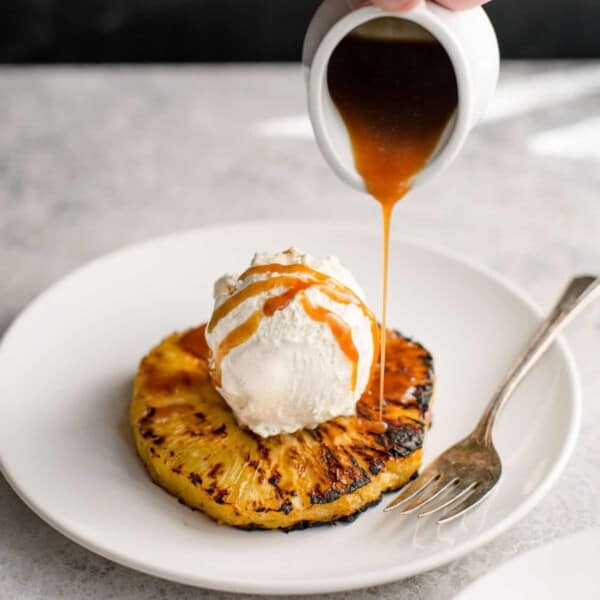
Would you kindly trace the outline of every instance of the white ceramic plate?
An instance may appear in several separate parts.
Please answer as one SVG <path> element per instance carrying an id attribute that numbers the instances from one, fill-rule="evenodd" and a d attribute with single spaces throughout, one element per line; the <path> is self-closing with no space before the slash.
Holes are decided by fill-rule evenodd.
<path id="1" fill-rule="evenodd" d="M 600 554 L 600 528 L 592 528 L 542 546 L 519 556 L 478 580 L 457 596 L 455 600 L 539 600 L 571 598 L 579 600 L 597 600 L 600 595 L 600 572 L 598 568 L 598 558 Z"/>
<path id="2" fill-rule="evenodd" d="M 526 514 L 553 485 L 573 449 L 580 419 L 580 398 L 577 374 L 570 354 L 561 342 L 550 351 L 516 395 L 498 424 L 496 440 L 506 470 L 500 486 L 491 500 L 459 522 L 439 527 L 432 521 L 414 519 L 372 508 L 351 524 L 294 532 L 245 532 L 219 525 L 179 504 L 150 481 L 135 453 L 125 424 L 132 380 L 140 358 L 167 333 L 200 323 L 210 315 L 212 282 L 225 271 L 242 271 L 255 249 L 281 249 L 295 244 L 317 255 L 336 254 L 353 270 L 375 307 L 379 305 L 380 232 L 360 227 L 312 222 L 262 222 L 208 228 L 171 236 L 121 250 L 81 268 L 45 292 L 21 315 L 6 334 L 0 349 L 0 465 L 11 485 L 32 509 L 61 532 L 91 550 L 136 569 L 189 584 L 237 592 L 302 593 L 341 590 L 384 583 L 431 569 L 458 557 L 490 540 Z M 389 323 L 423 342 L 433 352 L 438 379 L 433 425 L 426 444 L 427 461 L 470 430 L 496 385 L 539 321 L 537 310 L 516 289 L 492 274 L 438 251 L 395 238 L 392 243 Z"/>

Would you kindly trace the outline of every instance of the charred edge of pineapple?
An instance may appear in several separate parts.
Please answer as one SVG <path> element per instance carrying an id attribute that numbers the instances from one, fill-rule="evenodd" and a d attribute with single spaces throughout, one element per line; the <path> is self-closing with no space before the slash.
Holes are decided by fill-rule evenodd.
<path id="1" fill-rule="evenodd" d="M 380 504 L 383 498 L 384 494 L 397 492 L 409 483 L 417 478 L 419 474 L 418 470 L 411 475 L 407 481 L 399 486 L 393 487 L 386 490 L 376 499 L 360 508 L 352 514 L 343 516 L 327 521 L 302 520 L 295 524 L 288 527 L 268 528 L 257 525 L 242 526 L 240 525 L 233 525 L 234 528 L 244 531 L 252 532 L 253 531 L 279 531 L 283 533 L 289 533 L 317 527 L 335 526 L 339 524 L 349 524 L 353 522 L 365 512 L 369 509 Z"/>
<path id="2" fill-rule="evenodd" d="M 409 336 L 404 335 L 398 329 L 392 329 L 393 334 L 403 339 L 408 343 L 412 344 L 423 351 L 423 355 L 421 359 L 423 363 L 427 368 L 427 379 L 432 382 L 429 384 L 422 384 L 415 386 L 414 393 L 415 402 L 424 417 L 426 416 L 431 404 L 435 376 L 433 362 L 434 364 L 433 356 L 420 342 Z"/>

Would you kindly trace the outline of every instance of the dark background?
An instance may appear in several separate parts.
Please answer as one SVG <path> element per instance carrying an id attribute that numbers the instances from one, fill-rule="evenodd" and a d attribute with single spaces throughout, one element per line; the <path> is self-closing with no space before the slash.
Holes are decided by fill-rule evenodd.
<path id="1" fill-rule="evenodd" d="M 0 0 L 0 63 L 168 62 L 265 61 L 298 61 L 304 32 L 319 0 Z M 600 56 L 600 0 L 495 0 L 485 7 L 497 30 L 503 55 L 507 58 L 580 58 Z"/>

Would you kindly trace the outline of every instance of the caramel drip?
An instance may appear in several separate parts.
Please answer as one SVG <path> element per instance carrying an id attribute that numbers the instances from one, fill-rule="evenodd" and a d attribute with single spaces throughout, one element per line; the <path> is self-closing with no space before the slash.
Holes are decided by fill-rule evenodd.
<path id="1" fill-rule="evenodd" d="M 292 288 L 298 283 L 298 278 L 289 276 L 274 277 L 253 282 L 230 297 L 225 301 L 214 311 L 208 326 L 208 333 L 212 332 L 220 320 L 246 300 L 262 293 L 270 291 L 278 287 Z"/>
<path id="2" fill-rule="evenodd" d="M 208 358 L 210 351 L 205 337 L 206 329 L 206 323 L 200 327 L 194 329 L 184 334 L 180 340 L 180 345 L 188 352 L 199 358 Z"/>
<path id="3" fill-rule="evenodd" d="M 297 280 L 297 284 L 292 287 L 285 292 L 277 296 L 272 297 L 266 300 L 263 306 L 263 312 L 265 316 L 270 317 L 277 311 L 286 308 L 300 292 L 314 285 L 314 282 L 308 281 Z"/>
<path id="4" fill-rule="evenodd" d="M 219 346 L 214 356 L 217 367 L 229 352 L 249 339 L 257 331 L 263 316 L 270 317 L 276 312 L 285 308 L 300 294 L 313 286 L 335 302 L 346 305 L 353 304 L 359 307 L 371 322 L 374 351 L 380 339 L 376 321 L 371 311 L 353 291 L 327 275 L 301 264 L 285 265 L 271 264 L 252 267 L 239 276 L 242 281 L 252 275 L 270 273 L 290 273 L 306 275 L 306 279 L 283 275 L 253 282 L 229 298 L 215 310 L 207 328 L 209 332 L 215 328 L 218 322 L 244 301 L 261 293 L 280 287 L 287 288 L 284 292 L 266 299 L 261 309 L 253 313 L 247 321 L 230 332 Z M 315 321 L 326 323 L 343 353 L 352 363 L 352 390 L 355 391 L 358 365 L 358 352 L 352 338 L 352 329 L 343 319 L 333 312 L 315 305 L 303 293 L 302 305 L 307 315 Z M 374 370 L 376 363 L 375 356 L 370 370 Z M 220 382 L 220 375 L 218 371 L 215 378 Z"/>
<path id="5" fill-rule="evenodd" d="M 367 433 L 377 434 L 381 434 L 387 431 L 388 427 L 387 423 L 383 419 L 381 413 L 379 413 L 379 421 L 374 421 L 370 420 L 359 417 L 357 417 L 357 426 L 358 430 Z"/>
<path id="6" fill-rule="evenodd" d="M 370 320 L 373 345 L 373 357 L 370 369 L 370 374 L 369 381 L 370 381 L 376 368 L 379 350 L 380 338 L 380 330 L 375 317 L 372 312 L 365 303 L 360 300 L 354 293 L 345 292 L 321 286 L 319 290 L 335 302 L 343 304 L 348 304 L 352 303 L 360 308 L 365 316 Z"/>
<path id="7" fill-rule="evenodd" d="M 253 313 L 246 321 L 237 327 L 230 331 L 219 345 L 215 354 L 214 360 L 216 371 L 216 381 L 220 386 L 221 380 L 220 364 L 223 359 L 229 352 L 249 339 L 258 329 L 262 320 L 263 312 L 259 310 Z"/>
<path id="8" fill-rule="evenodd" d="M 423 168 L 434 151 L 446 126 L 458 103 L 457 85 L 452 64 L 443 47 L 438 43 L 373 39 L 363 36 L 349 35 L 338 44 L 331 56 L 328 69 L 328 85 L 330 94 L 349 132 L 356 168 L 361 175 L 370 194 L 381 204 L 383 237 L 383 276 L 380 357 L 381 372 L 385 374 L 386 346 L 387 299 L 390 225 L 393 207 L 410 189 L 416 176 Z M 384 395 L 384 375 L 380 377 L 379 400 L 379 418 L 382 418 Z"/>
<path id="9" fill-rule="evenodd" d="M 338 303 L 347 305 L 349 304 L 353 304 L 361 307 L 365 315 L 371 317 L 372 315 L 371 311 L 366 306 L 354 293 L 347 290 L 339 290 L 334 288 L 330 288 L 321 285 L 318 289 L 333 301 Z"/>
<path id="10" fill-rule="evenodd" d="M 334 338 L 337 342 L 339 347 L 352 364 L 351 390 L 354 391 L 356 387 L 358 360 L 359 356 L 358 351 L 353 341 L 351 327 L 337 314 L 323 307 L 313 304 L 307 296 L 303 295 L 301 301 L 306 314 L 315 321 L 327 324 Z"/>
<path id="11" fill-rule="evenodd" d="M 274 263 L 251 267 L 244 272 L 239 278 L 240 280 L 244 280 L 253 275 L 276 273 L 290 273 L 306 275 L 311 277 L 321 282 L 341 286 L 343 284 L 339 283 L 330 276 L 301 263 L 285 265 Z"/>
<path id="12" fill-rule="evenodd" d="M 382 255 L 383 259 L 382 270 L 383 274 L 382 281 L 382 301 L 381 326 L 380 335 L 381 339 L 380 344 L 380 356 L 379 358 L 382 371 L 385 374 L 386 358 L 386 351 L 387 345 L 386 341 L 387 323 L 388 289 L 389 255 L 389 241 L 393 204 L 382 204 L 382 226 L 383 234 L 382 238 L 383 244 Z M 384 376 L 380 378 L 379 398 L 379 420 L 382 421 L 383 415 L 383 408 L 385 392 L 384 383 Z"/>

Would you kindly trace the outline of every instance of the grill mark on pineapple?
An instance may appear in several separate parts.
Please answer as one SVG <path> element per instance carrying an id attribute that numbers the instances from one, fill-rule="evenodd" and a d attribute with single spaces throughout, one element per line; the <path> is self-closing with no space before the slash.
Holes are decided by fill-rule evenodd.
<path id="1" fill-rule="evenodd" d="M 328 521 L 302 520 L 297 522 L 290 526 L 278 528 L 284 533 L 289 533 L 304 530 L 309 528 L 324 527 L 333 527 L 339 524 L 348 524 L 354 522 L 359 516 L 370 508 L 379 504 L 383 498 L 383 495 L 375 500 L 366 504 L 352 514 L 335 517 Z M 251 524 L 247 525 L 232 525 L 237 529 L 250 532 L 255 531 L 263 531 L 267 528 L 258 524 Z M 398 487 L 387 490 L 389 492 L 398 491 L 406 484 L 404 483 Z M 419 475 L 416 471 L 408 480 L 408 482 L 412 481 Z"/>
<path id="2" fill-rule="evenodd" d="M 269 460 L 269 450 L 260 440 L 258 441 L 257 442 L 257 448 L 259 455 L 262 460 Z"/>
<path id="3" fill-rule="evenodd" d="M 146 411 L 143 416 L 139 421 L 140 427 L 150 428 L 151 423 L 153 418 L 156 413 L 156 407 L 149 407 Z"/>
<path id="4" fill-rule="evenodd" d="M 385 466 L 383 462 L 378 460 L 374 460 L 370 463 L 369 468 L 369 470 L 372 475 L 376 475 L 380 473 L 384 468 Z"/>
<path id="5" fill-rule="evenodd" d="M 426 420 L 421 418 L 419 419 L 410 416 L 406 416 L 405 419 L 410 423 L 414 424 L 419 427 L 424 427 L 426 424 Z"/>
<path id="6" fill-rule="evenodd" d="M 257 501 L 253 501 L 252 507 L 254 512 L 258 513 L 275 512 L 280 512 L 286 515 L 288 515 L 294 508 L 292 503 L 289 499 L 285 499 L 277 508 L 270 508 L 265 506 Z M 246 529 L 246 527 L 238 527 L 241 529 Z M 259 527 L 252 529 L 261 529 Z"/>
<path id="7" fill-rule="evenodd" d="M 147 370 L 148 381 L 147 388 L 150 393 L 160 395 L 171 395 L 182 389 L 189 388 L 193 386 L 198 385 L 202 382 L 202 378 L 197 375 L 184 370 L 180 370 L 173 373 L 160 373 L 155 365 L 150 365 Z"/>
<path id="8" fill-rule="evenodd" d="M 214 499 L 217 504 L 224 504 L 225 502 L 225 498 L 228 494 L 228 490 L 219 489 L 214 496 Z"/>
<path id="9" fill-rule="evenodd" d="M 347 432 L 347 428 L 340 422 L 336 419 L 334 419 L 330 421 L 323 425 L 328 427 L 331 429 L 336 429 L 342 432 L 342 433 L 346 433 Z"/>
<path id="10" fill-rule="evenodd" d="M 201 476 L 197 473 L 195 472 L 191 472 L 188 476 L 188 478 L 192 484 L 193 485 L 195 486 L 202 485 L 203 481 Z"/>
<path id="11" fill-rule="evenodd" d="M 185 432 L 186 434 L 187 435 L 192 438 L 197 437 L 202 437 L 205 435 L 203 431 L 199 430 L 191 430 L 191 429 Z"/>
<path id="12" fill-rule="evenodd" d="M 215 435 L 220 435 L 227 436 L 226 431 L 227 429 L 225 424 L 224 423 L 219 426 L 212 429 L 211 433 Z"/>
<path id="13" fill-rule="evenodd" d="M 319 425 L 319 427 L 315 429 L 311 429 L 307 430 L 308 434 L 309 435 L 318 442 L 322 442 L 323 436 Z"/>
<path id="14" fill-rule="evenodd" d="M 165 424 L 176 418 L 182 418 L 193 412 L 193 408 L 191 404 L 187 403 L 175 403 L 164 406 L 152 408 L 152 414 L 145 417 L 141 420 L 149 426 Z"/>
<path id="15" fill-rule="evenodd" d="M 216 479 L 220 474 L 224 472 L 224 465 L 221 463 L 217 463 L 208 471 L 208 476 L 214 479 Z"/>
<path id="16" fill-rule="evenodd" d="M 416 450 L 422 447 L 423 439 L 423 432 L 416 427 L 408 424 L 403 424 L 399 426 L 390 426 L 386 432 L 378 436 L 378 441 L 386 450 L 389 455 L 395 457 L 406 457 Z"/>
<path id="17" fill-rule="evenodd" d="M 285 498 L 286 493 L 279 485 L 281 478 L 281 474 L 275 469 L 272 473 L 271 477 L 269 477 L 268 482 L 275 490 L 277 494 L 281 499 Z M 289 513 L 284 513 L 287 514 Z"/>
<path id="18" fill-rule="evenodd" d="M 414 396 L 416 404 L 422 411 L 429 409 L 429 400 L 432 394 L 433 390 L 433 386 L 432 382 L 427 384 L 419 385 L 415 386 Z M 429 377 L 430 381 L 433 377 Z"/>
<path id="19" fill-rule="evenodd" d="M 370 508 L 377 505 L 381 502 L 383 496 L 381 496 L 373 501 L 366 504 L 351 515 L 344 515 L 335 517 L 329 521 L 323 521 L 305 520 L 299 521 L 292 526 L 280 528 L 285 533 L 291 533 L 291 532 L 304 530 L 309 528 L 330 526 L 334 526 L 340 523 L 345 524 L 349 524 L 353 522 L 363 513 Z M 246 529 L 250 530 L 255 529 L 260 529 L 259 527 L 249 528 L 240 527 L 240 529 Z"/>
<path id="20" fill-rule="evenodd" d="M 151 427 L 145 430 L 140 427 L 140 433 L 143 438 L 148 439 L 146 438 L 151 438 L 155 435 Z"/>
<path id="21" fill-rule="evenodd" d="M 376 475 L 384 469 L 389 455 L 384 451 L 377 448 L 363 445 L 353 444 L 350 448 L 355 455 L 361 458 L 371 474 Z"/>
<path id="22" fill-rule="evenodd" d="M 309 496 L 312 504 L 323 504 L 333 502 L 343 495 L 351 493 L 370 482 L 370 478 L 364 469 L 360 466 L 356 460 L 351 460 L 349 465 L 344 465 L 340 461 L 327 446 L 323 445 L 320 448 L 320 454 L 321 462 L 325 465 L 326 471 L 324 478 L 331 483 L 330 487 L 324 490 L 319 482 L 316 484 Z"/>
<path id="23" fill-rule="evenodd" d="M 263 484 L 264 483 L 266 474 L 264 469 L 260 467 L 256 470 L 258 474 L 258 482 L 259 484 Z"/>

